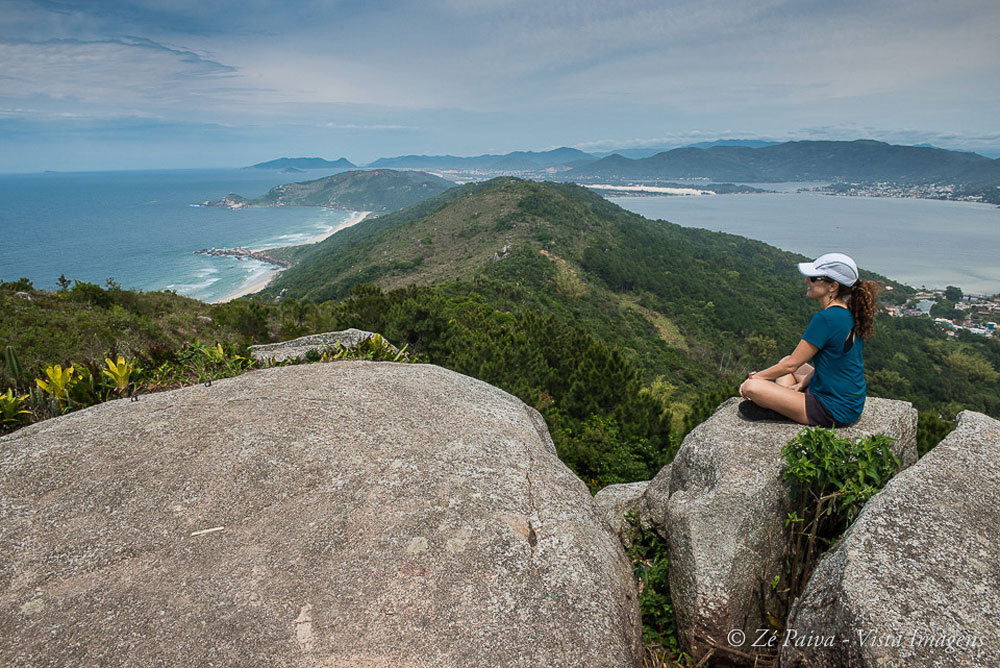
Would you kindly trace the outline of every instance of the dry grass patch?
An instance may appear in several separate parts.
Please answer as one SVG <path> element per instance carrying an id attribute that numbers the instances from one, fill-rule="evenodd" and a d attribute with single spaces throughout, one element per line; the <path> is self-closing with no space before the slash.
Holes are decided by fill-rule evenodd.
<path id="1" fill-rule="evenodd" d="M 555 278 L 556 288 L 559 293 L 567 298 L 576 299 L 585 296 L 588 292 L 586 284 L 580 277 L 576 269 L 574 268 L 564 259 L 554 255 L 548 251 L 543 249 L 540 253 L 555 263 L 557 268 L 557 273 Z"/>
<path id="2" fill-rule="evenodd" d="M 673 321 L 663 314 L 640 305 L 633 297 L 623 296 L 618 299 L 624 310 L 634 310 L 643 316 L 655 329 L 661 338 L 670 345 L 688 353 L 689 348 L 685 339 Z"/>

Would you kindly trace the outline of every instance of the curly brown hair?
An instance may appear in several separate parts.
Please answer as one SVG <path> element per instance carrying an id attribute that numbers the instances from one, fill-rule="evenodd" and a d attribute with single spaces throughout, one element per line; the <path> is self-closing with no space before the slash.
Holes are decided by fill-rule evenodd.
<path id="1" fill-rule="evenodd" d="M 881 290 L 881 286 L 872 281 L 859 281 L 852 286 L 839 285 L 837 297 L 847 302 L 850 311 L 855 321 L 855 331 L 865 341 L 874 335 L 874 321 L 878 308 L 878 295 Z"/>

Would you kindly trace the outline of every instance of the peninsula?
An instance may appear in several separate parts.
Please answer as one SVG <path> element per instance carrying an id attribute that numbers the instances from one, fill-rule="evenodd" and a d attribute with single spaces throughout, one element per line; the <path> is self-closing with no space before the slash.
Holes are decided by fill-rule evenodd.
<path id="1" fill-rule="evenodd" d="M 205 201 L 202 206 L 222 206 L 234 209 L 239 209 L 251 206 L 317 206 L 337 209 L 371 211 L 378 215 L 402 209 L 439 194 L 454 187 L 454 183 L 440 177 L 420 171 L 402 171 L 386 169 L 371 170 L 353 170 L 314 180 L 276 186 L 263 196 L 251 199 L 232 193 L 217 201 Z"/>

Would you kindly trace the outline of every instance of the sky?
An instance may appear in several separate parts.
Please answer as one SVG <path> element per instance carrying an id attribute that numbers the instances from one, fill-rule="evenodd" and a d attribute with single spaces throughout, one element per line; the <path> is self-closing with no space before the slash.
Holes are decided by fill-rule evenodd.
<path id="1" fill-rule="evenodd" d="M 743 0 L 658 0 L 649 2 L 486 0 L 239 0 L 0 0 L 0 171 L 139 169 L 243 166 L 283 156 L 345 157 L 359 165 L 383 156 L 414 154 L 471 155 L 572 146 L 586 151 L 675 146 L 718 139 L 817 140 L 875 139 L 900 144 L 928 144 L 1000 157 L 1000 3 L 995 0 Z"/>

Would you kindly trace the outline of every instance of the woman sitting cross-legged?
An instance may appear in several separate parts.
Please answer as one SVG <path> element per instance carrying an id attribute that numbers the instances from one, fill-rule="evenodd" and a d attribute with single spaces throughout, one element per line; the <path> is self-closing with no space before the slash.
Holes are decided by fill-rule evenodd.
<path id="1" fill-rule="evenodd" d="M 794 352 L 769 368 L 754 373 L 740 386 L 740 395 L 746 400 L 739 405 L 739 412 L 744 418 L 753 420 L 789 418 L 804 425 L 829 427 L 850 425 L 860 417 L 864 407 L 866 390 L 863 360 L 864 341 L 872 335 L 879 286 L 870 281 L 860 281 L 856 264 L 849 256 L 839 253 L 828 253 L 811 262 L 798 264 L 799 271 L 805 275 L 808 288 L 806 296 L 819 302 L 821 310 L 814 315 Z"/>

